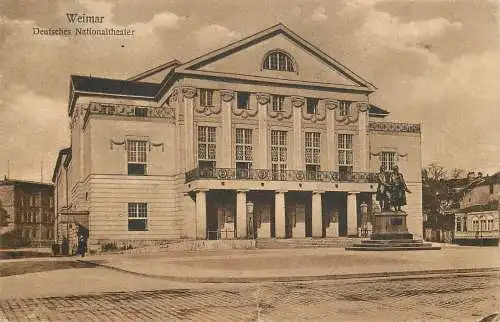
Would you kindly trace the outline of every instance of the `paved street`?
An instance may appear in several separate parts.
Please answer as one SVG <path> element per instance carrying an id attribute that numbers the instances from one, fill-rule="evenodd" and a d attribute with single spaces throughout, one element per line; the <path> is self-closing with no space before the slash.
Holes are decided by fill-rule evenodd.
<path id="1" fill-rule="evenodd" d="M 106 292 L 65 296 L 7 299 L 0 300 L 1 315 L 2 321 L 47 320 L 65 321 L 86 320 L 105 321 L 174 320 L 197 321 L 416 321 L 477 321 L 483 316 L 499 310 L 500 281 L 498 273 L 470 274 L 463 276 L 435 276 L 370 280 L 356 280 L 239 284 L 199 284 L 195 287 L 179 284 L 154 290 L 126 292 Z M 95 273 L 115 274 L 114 278 L 125 276 L 136 279 L 136 284 L 140 284 L 142 277 L 110 271 L 103 268 L 95 268 Z M 159 281 L 159 286 L 167 281 Z"/>

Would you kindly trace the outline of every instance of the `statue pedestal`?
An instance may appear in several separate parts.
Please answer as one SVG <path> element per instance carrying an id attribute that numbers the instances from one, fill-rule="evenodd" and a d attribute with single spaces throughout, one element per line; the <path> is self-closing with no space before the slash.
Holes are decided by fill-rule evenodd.
<path id="1" fill-rule="evenodd" d="M 373 240 L 389 240 L 408 239 L 412 239 L 413 235 L 408 232 L 406 220 L 407 215 L 405 212 L 399 211 L 395 212 L 391 211 L 385 211 L 383 212 L 374 214 L 374 219 L 373 230 L 371 238 Z"/>

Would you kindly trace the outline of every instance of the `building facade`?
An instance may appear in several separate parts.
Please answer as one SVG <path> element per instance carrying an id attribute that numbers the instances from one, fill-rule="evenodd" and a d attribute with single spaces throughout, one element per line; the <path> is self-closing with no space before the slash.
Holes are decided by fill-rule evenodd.
<path id="1" fill-rule="evenodd" d="M 54 207 L 54 188 L 52 184 L 46 184 L 42 183 L 18 180 L 5 179 L 0 181 L 0 210 L 1 220 L 0 235 L 1 247 L 48 245 L 52 244 L 55 240 L 54 227 L 55 222 Z"/>
<path id="2" fill-rule="evenodd" d="M 460 208 L 454 212 L 454 242 L 461 244 L 474 244 L 478 245 L 493 244 L 499 245 L 500 233 L 500 209 L 499 205 L 500 197 L 500 171 L 491 176 L 480 177 L 469 184 L 465 189 L 463 197 L 460 201 Z"/>
<path id="3" fill-rule="evenodd" d="M 175 60 L 126 80 L 117 80 L 79 76 L 71 76 L 68 110 L 71 132 L 71 147 L 61 151 L 54 173 L 58 217 L 67 222 L 81 222 L 89 227 L 91 243 L 115 240 L 144 241 L 174 239 L 286 238 L 356 236 L 362 223 L 361 204 L 365 202 L 371 209 L 376 188 L 375 174 L 381 165 L 391 168 L 395 163 L 399 166 L 412 193 L 407 195 L 408 227 L 415 236 L 422 236 L 421 182 L 421 125 L 384 121 L 389 113 L 369 103 L 369 95 L 375 91 L 374 86 L 284 26 L 280 24 L 185 63 Z"/>

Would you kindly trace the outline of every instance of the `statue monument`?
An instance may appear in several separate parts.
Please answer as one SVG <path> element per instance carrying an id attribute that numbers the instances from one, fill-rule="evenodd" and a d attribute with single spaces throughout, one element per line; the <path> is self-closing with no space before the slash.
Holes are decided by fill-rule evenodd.
<path id="1" fill-rule="evenodd" d="M 407 213 L 401 209 L 406 203 L 406 193 L 411 193 L 407 186 L 403 176 L 399 171 L 398 166 L 394 166 L 389 174 L 382 165 L 376 179 L 378 183 L 376 192 L 375 201 L 372 208 L 373 212 L 373 220 L 372 233 L 369 240 L 363 240 L 359 243 L 344 248 L 350 251 L 385 251 L 430 250 L 439 250 L 440 246 L 435 246 L 430 243 L 425 243 L 421 240 L 414 240 L 412 234 L 408 232 L 406 217 L 407 219 Z M 377 201 L 380 206 L 378 208 Z"/>
<path id="2" fill-rule="evenodd" d="M 406 223 L 406 218 L 407 214 L 403 211 L 401 207 L 406 205 L 406 193 L 411 193 L 407 186 L 403 176 L 399 171 L 399 167 L 395 165 L 390 173 L 386 172 L 384 166 L 380 166 L 380 170 L 377 176 L 377 186 L 376 199 L 379 203 L 381 211 L 374 214 L 374 221 L 372 239 L 412 239 L 412 235 L 408 231 Z"/>

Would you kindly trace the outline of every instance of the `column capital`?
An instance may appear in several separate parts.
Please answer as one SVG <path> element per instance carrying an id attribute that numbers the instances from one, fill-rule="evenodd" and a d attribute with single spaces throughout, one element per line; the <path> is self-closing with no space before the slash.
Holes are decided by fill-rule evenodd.
<path id="1" fill-rule="evenodd" d="M 237 193 L 246 193 L 250 191 L 247 189 L 237 189 L 237 191 L 236 189 Z"/>
<path id="2" fill-rule="evenodd" d="M 320 190 L 322 191 L 319 190 L 315 190 L 311 192 L 314 194 L 323 194 L 326 192 L 324 191 Z"/>
<path id="3" fill-rule="evenodd" d="M 192 190 L 196 193 L 201 192 L 205 192 L 205 193 L 209 191 L 211 189 L 202 188 L 199 188 Z"/>
<path id="4" fill-rule="evenodd" d="M 355 195 L 361 193 L 357 191 L 349 191 L 348 194 L 350 195 L 354 194 Z"/>
<path id="5" fill-rule="evenodd" d="M 281 190 L 275 190 L 275 193 L 278 194 L 283 193 L 283 194 L 289 191 L 287 190 L 279 189 Z"/>

